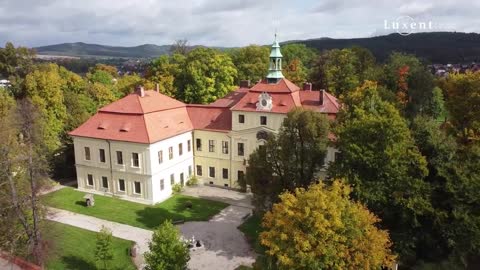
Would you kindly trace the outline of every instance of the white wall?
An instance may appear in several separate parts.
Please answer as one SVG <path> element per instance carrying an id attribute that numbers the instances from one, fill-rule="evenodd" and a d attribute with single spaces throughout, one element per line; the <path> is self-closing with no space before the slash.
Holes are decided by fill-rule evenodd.
<path id="1" fill-rule="evenodd" d="M 187 132 L 161 141 L 150 145 L 146 144 L 132 143 L 80 137 L 74 137 L 74 143 L 78 185 L 79 189 L 92 192 L 96 191 L 101 193 L 122 196 L 141 202 L 157 203 L 166 199 L 171 195 L 170 174 L 175 174 L 176 183 L 180 183 L 180 173 L 184 173 L 184 184 L 189 178 L 189 165 L 193 174 L 193 155 L 192 132 Z M 141 182 L 141 194 L 134 194 L 133 189 L 134 181 Z M 134 167 L 132 161 L 132 153 L 139 153 L 139 167 Z M 118 179 L 124 179 L 126 182 L 126 191 L 123 192 L 118 189 Z M 92 174 L 94 178 L 94 186 L 87 186 L 87 174 Z M 102 188 L 102 176 L 107 177 L 109 182 L 108 189 Z M 84 147 L 89 147 L 91 160 L 85 160 Z M 121 151 L 123 158 L 123 164 L 118 164 L 116 151 Z M 100 158 L 99 149 L 105 149 L 105 162 L 100 162 Z M 158 156 L 158 151 L 163 150 L 163 163 L 159 165 Z M 169 161 L 168 150 L 169 146 L 173 148 L 173 159 Z M 183 154 L 179 156 L 179 143 L 182 143 L 183 149 Z M 160 191 L 160 179 L 164 179 L 164 189 Z M 188 151 L 188 140 L 190 140 L 190 151 Z"/>

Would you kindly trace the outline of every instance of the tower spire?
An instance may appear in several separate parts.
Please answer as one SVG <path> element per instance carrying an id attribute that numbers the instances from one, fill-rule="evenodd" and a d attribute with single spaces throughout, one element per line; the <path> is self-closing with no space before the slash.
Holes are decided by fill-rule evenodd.
<path id="1" fill-rule="evenodd" d="M 275 29 L 274 41 L 271 49 L 270 58 L 270 63 L 268 75 L 266 76 L 268 83 L 277 83 L 280 79 L 284 78 L 283 74 L 282 73 L 282 57 L 283 57 L 280 50 L 280 46 L 277 40 L 277 32 Z"/>

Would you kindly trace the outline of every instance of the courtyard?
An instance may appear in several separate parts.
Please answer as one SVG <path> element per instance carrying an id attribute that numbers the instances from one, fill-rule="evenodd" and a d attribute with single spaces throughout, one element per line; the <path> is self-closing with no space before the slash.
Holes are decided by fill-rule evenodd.
<path id="1" fill-rule="evenodd" d="M 140 255 L 132 259 L 138 268 L 143 267 L 143 253 L 148 250 L 148 242 L 151 237 L 151 230 L 165 220 L 180 221 L 177 226 L 184 237 L 188 239 L 195 237 L 203 242 L 204 248 L 191 251 L 191 259 L 189 263 L 189 269 L 235 269 L 243 265 L 251 265 L 255 260 L 256 255 L 243 233 L 237 228 L 245 222 L 251 213 L 250 195 L 234 191 L 211 187 L 199 186 L 200 187 L 187 188 L 183 194 L 178 194 L 159 204 L 150 206 L 100 195 L 95 195 L 95 207 L 86 207 L 83 199 L 84 193 L 69 187 L 65 187 L 44 195 L 42 199 L 50 208 L 48 218 L 58 224 L 63 223 L 68 227 L 75 226 L 92 232 L 99 231 L 102 225 L 111 229 L 113 236 L 122 239 L 128 243 L 135 243 Z M 84 256 L 85 266 L 92 266 L 92 262 L 88 255 Z M 68 262 L 63 259 L 57 259 L 55 263 L 61 266 Z M 65 252 L 71 252 L 71 247 L 65 245 Z M 190 201 L 194 207 L 190 208 L 184 206 Z M 69 255 L 60 254 L 58 258 L 68 258 Z M 81 257 L 81 252 L 73 252 Z M 95 237 L 91 237 L 95 242 Z"/>

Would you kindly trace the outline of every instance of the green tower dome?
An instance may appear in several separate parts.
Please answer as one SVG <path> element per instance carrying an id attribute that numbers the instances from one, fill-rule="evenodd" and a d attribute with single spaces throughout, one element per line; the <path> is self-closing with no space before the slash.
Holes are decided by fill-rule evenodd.
<path id="1" fill-rule="evenodd" d="M 283 74 L 282 73 L 282 57 L 283 57 L 281 53 L 280 46 L 277 40 L 277 36 L 275 33 L 275 38 L 272 46 L 270 56 L 269 55 L 270 61 L 269 70 L 268 74 L 266 78 L 267 78 L 268 83 L 277 83 L 280 79 L 284 78 Z"/>

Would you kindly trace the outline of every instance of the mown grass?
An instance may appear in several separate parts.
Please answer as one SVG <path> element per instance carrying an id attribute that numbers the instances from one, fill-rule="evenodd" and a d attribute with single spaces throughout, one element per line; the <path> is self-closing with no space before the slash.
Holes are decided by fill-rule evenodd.
<path id="1" fill-rule="evenodd" d="M 83 197 L 86 193 L 67 187 L 43 196 L 42 199 L 46 205 L 56 208 L 62 209 L 81 214 L 92 216 L 103 219 L 146 229 L 153 229 L 159 225 L 165 220 L 206 221 L 229 205 L 225 203 L 181 195 L 175 195 L 163 202 L 155 205 L 146 205 L 101 195 L 94 195 L 95 201 L 95 206 L 87 208 Z M 187 202 L 192 202 L 192 208 L 186 207 Z"/>

